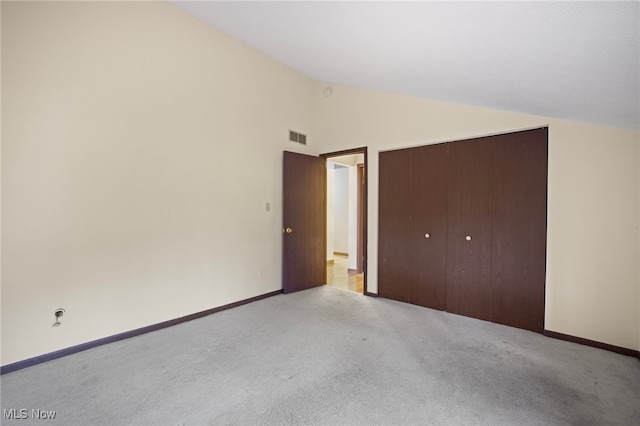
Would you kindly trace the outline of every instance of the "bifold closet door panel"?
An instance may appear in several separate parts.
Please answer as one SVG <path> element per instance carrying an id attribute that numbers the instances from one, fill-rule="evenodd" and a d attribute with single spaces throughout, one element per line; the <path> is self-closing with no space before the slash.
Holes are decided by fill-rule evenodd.
<path id="1" fill-rule="evenodd" d="M 500 136 L 496 141 L 494 179 L 495 184 L 492 260 L 492 321 L 541 333 L 544 328 L 544 317 L 546 250 L 547 175 L 548 129 L 545 128 Z"/>
<path id="2" fill-rule="evenodd" d="M 413 255 L 413 281 L 410 286 L 410 301 L 414 304 L 440 310 L 445 310 L 446 294 L 447 231 L 448 222 L 447 216 L 448 180 L 448 144 L 430 145 L 411 149 L 412 159 L 412 176 L 413 230 L 411 244 L 414 248 Z"/>
<path id="3" fill-rule="evenodd" d="M 491 320 L 491 265 L 493 190 L 494 137 L 486 137 L 449 144 L 449 167 L 448 216 L 449 220 L 447 254 L 446 311 L 453 313 L 485 320 Z"/>
<path id="4" fill-rule="evenodd" d="M 381 297 L 392 299 L 405 302 L 410 302 L 410 286 L 412 281 L 411 258 L 413 248 L 409 242 L 412 233 L 410 216 L 411 208 L 411 154 L 408 149 L 398 150 L 379 153 L 379 219 L 378 244 L 379 248 L 378 263 L 378 290 Z"/>

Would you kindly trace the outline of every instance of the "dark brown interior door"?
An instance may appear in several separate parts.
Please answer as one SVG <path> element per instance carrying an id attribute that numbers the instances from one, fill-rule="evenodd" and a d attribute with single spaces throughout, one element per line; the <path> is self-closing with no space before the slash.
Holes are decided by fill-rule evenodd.
<path id="1" fill-rule="evenodd" d="M 326 284 L 326 163 L 324 158 L 317 157 L 285 151 L 283 161 L 283 292 L 288 293 Z"/>
<path id="2" fill-rule="evenodd" d="M 379 293 L 383 297 L 441 310 L 445 309 L 446 292 L 447 232 L 447 144 L 435 145 L 380 153 L 379 174 L 380 178 L 379 239 Z"/>
<path id="3" fill-rule="evenodd" d="M 446 290 L 446 278 L 448 221 L 447 216 L 448 182 L 448 144 L 438 144 L 411 149 L 412 163 L 411 169 L 412 205 L 412 217 L 413 227 L 411 239 L 407 240 L 412 247 L 412 261 L 414 274 L 411 281 L 411 303 L 418 305 L 440 310 L 445 310 Z"/>
<path id="4" fill-rule="evenodd" d="M 379 155 L 379 231 L 378 276 L 379 296 L 410 303 L 411 283 L 413 282 L 411 264 L 412 247 L 410 242 L 412 234 L 411 213 L 411 151 L 407 149 L 382 152 Z"/>
<path id="5" fill-rule="evenodd" d="M 514 133 L 497 137 L 496 141 L 494 178 L 494 207 L 492 261 L 492 321 L 541 333 L 544 329 L 545 276 L 546 264 L 546 215 L 548 128 Z"/>
<path id="6" fill-rule="evenodd" d="M 447 282 L 446 311 L 453 313 L 491 321 L 491 263 L 493 190 L 494 138 L 488 137 L 452 143 L 449 146 L 449 169 L 448 216 L 449 220 L 448 237 Z"/>

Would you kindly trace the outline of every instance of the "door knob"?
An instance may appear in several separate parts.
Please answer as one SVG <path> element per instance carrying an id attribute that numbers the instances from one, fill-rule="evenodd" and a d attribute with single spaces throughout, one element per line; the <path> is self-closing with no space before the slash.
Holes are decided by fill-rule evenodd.
<path id="1" fill-rule="evenodd" d="M 286 227 L 288 228 L 286 228 L 282 231 L 286 233 L 289 234 L 293 232 L 292 228 Z"/>
<path id="2" fill-rule="evenodd" d="M 472 239 L 473 238 L 469 235 L 468 235 L 465 237 L 466 241 L 471 241 Z"/>
<path id="3" fill-rule="evenodd" d="M 425 233 L 424 236 L 427 240 L 428 239 L 430 238 L 430 233 Z"/>

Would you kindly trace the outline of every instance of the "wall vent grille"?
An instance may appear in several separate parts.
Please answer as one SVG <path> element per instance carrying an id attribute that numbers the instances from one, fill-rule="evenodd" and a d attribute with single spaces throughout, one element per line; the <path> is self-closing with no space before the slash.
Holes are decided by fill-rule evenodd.
<path id="1" fill-rule="evenodd" d="M 303 134 L 290 130 L 289 131 L 289 141 L 290 141 L 306 145 L 306 142 L 307 136 Z"/>

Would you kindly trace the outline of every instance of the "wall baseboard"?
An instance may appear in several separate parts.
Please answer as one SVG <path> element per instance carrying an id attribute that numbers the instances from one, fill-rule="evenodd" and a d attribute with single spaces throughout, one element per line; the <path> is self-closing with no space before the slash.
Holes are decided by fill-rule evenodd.
<path id="1" fill-rule="evenodd" d="M 282 293 L 282 289 L 218 307 L 159 323 L 88 342 L 42 355 L 13 363 L 4 366 L 0 366 L 0 375 L 2 375 L 25 368 L 83 351 L 106 344 L 126 339 L 186 322 L 256 301 L 277 295 Z M 544 330 L 542 334 L 548 337 L 598 348 L 628 356 L 634 357 L 640 359 L 640 351 L 608 344 L 561 333 L 548 330 Z M 364 292 L 364 295 L 372 297 L 379 297 L 377 293 Z"/>
<path id="2" fill-rule="evenodd" d="M 640 359 L 640 351 L 608 344 L 591 340 L 556 332 L 548 330 L 544 330 L 542 335 L 549 337 L 567 341 L 584 345 L 598 348 L 628 356 L 635 357 Z"/>
<path id="3" fill-rule="evenodd" d="M 66 356 L 97 347 L 106 344 L 126 339 L 186 322 L 219 312 L 273 296 L 281 294 L 283 290 L 279 290 L 264 294 L 229 304 L 159 323 L 88 342 L 17 362 L 0 367 L 0 376 L 8 373 Z"/>

